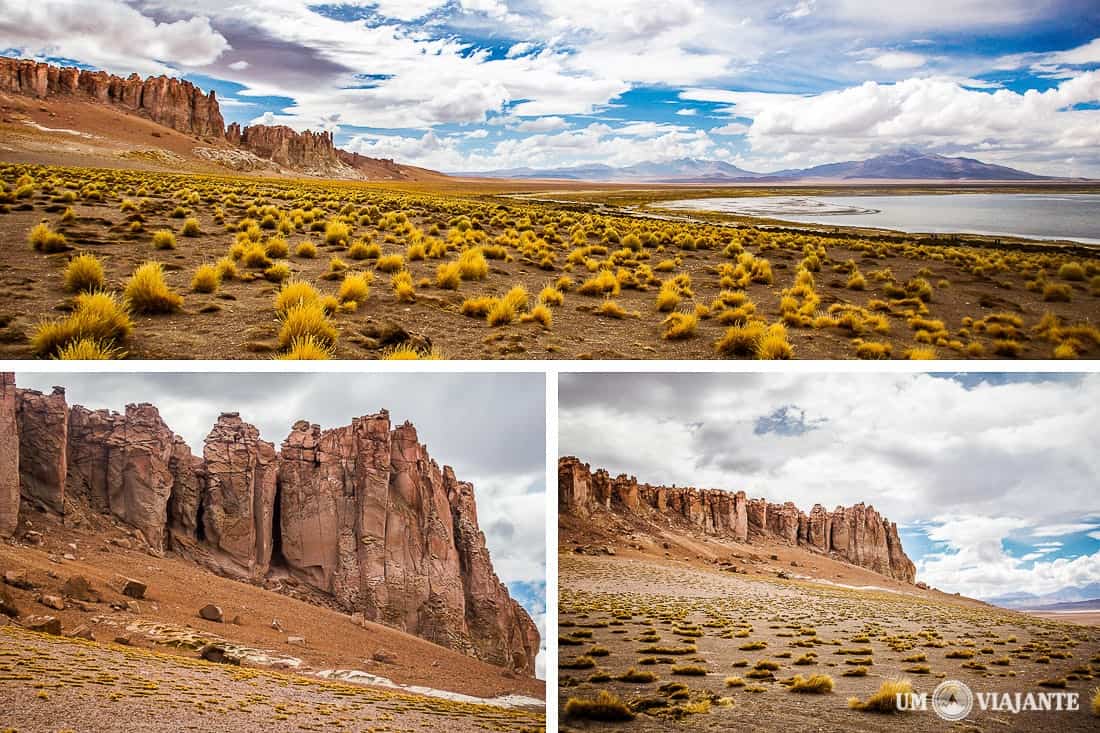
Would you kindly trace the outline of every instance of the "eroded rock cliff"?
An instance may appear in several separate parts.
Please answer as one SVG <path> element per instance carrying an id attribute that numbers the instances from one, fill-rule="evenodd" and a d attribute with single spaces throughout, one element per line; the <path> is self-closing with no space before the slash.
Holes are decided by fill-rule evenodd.
<path id="1" fill-rule="evenodd" d="M 885 519 L 872 507 L 860 503 L 850 507 L 838 507 L 831 513 L 816 504 L 807 515 L 791 502 L 779 504 L 760 499 L 747 499 L 744 492 L 732 493 L 718 490 L 642 485 L 632 476 L 621 475 L 614 478 L 601 469 L 595 471 L 575 457 L 564 457 L 559 460 L 559 510 L 586 518 L 603 511 L 686 524 L 706 534 L 752 543 L 754 539 L 766 538 L 824 553 L 892 578 L 911 583 L 915 580 L 915 566 L 905 553 L 895 524 Z"/>
<path id="2" fill-rule="evenodd" d="M 87 510 L 112 516 L 141 533 L 152 553 L 173 552 L 219 573 L 255 583 L 290 579 L 319 593 L 341 608 L 524 674 L 533 674 L 540 639 L 536 626 L 495 574 L 477 518 L 473 487 L 433 460 L 410 423 L 392 427 L 387 411 L 354 419 L 351 425 L 328 430 L 301 420 L 295 424 L 279 451 L 236 413 L 223 413 L 206 438 L 202 457 L 196 456 L 150 404 L 128 405 L 124 413 L 67 406 L 61 387 L 49 395 L 15 388 L 13 374 L 0 374 L 0 472 L 0 523 L 0 537 L 14 533 L 21 497 L 53 512 Z"/>
<path id="3" fill-rule="evenodd" d="M 157 123 L 184 133 L 200 137 L 223 138 L 224 122 L 214 90 L 206 94 L 189 82 L 164 76 L 143 79 L 135 74 L 124 79 L 104 72 L 56 66 L 34 60 L 0 57 L 0 91 L 42 98 L 65 95 L 82 96 L 144 116 Z"/>

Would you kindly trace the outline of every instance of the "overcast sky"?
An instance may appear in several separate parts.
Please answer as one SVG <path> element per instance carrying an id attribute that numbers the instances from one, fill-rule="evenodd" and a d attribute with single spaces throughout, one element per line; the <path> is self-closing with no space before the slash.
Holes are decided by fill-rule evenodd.
<path id="1" fill-rule="evenodd" d="M 227 120 L 331 129 L 338 144 L 358 152 L 453 171 L 598 162 L 620 165 L 688 157 L 725 160 L 753 170 L 767 171 L 864 157 L 906 145 L 948 154 L 963 154 L 1051 175 L 1100 175 L 1100 6 L 1095 0 L 929 0 L 885 3 L 877 0 L 341 0 L 329 3 L 290 0 L 0 0 L 0 52 L 126 73 L 182 75 L 218 93 Z"/>
<path id="2" fill-rule="evenodd" d="M 918 566 L 918 578 L 946 590 L 984 599 L 1023 590 L 1039 594 L 1100 582 L 1100 375 L 1053 375 L 697 374 L 573 374 L 559 377 L 560 451 L 615 473 L 630 473 L 643 482 L 741 491 L 778 502 L 791 500 L 806 512 L 817 502 L 829 509 L 865 501 L 899 524 L 905 547 Z"/>
<path id="3" fill-rule="evenodd" d="M 220 373 L 198 374 L 142 373 L 106 374 L 41 374 L 18 372 L 17 386 L 49 391 L 54 384 L 66 387 L 68 403 L 122 411 L 127 403 L 150 402 L 156 405 L 168 426 L 185 439 L 200 456 L 204 439 L 221 412 L 235 411 L 260 430 L 262 438 L 279 446 L 296 420 L 305 419 L 329 429 L 349 424 L 352 418 L 388 409 L 394 426 L 411 420 L 431 456 L 441 465 L 453 465 L 458 478 L 473 483 L 481 528 L 485 533 L 495 570 L 539 625 L 545 649 L 545 583 L 546 561 L 545 512 L 545 388 L 542 374 L 329 374 Z M 544 654 L 539 655 L 539 677 L 543 676 Z"/>

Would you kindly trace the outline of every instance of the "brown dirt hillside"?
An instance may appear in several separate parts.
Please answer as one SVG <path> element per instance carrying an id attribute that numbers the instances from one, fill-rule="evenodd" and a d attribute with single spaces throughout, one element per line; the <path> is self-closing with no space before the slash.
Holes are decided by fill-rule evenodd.
<path id="1" fill-rule="evenodd" d="M 45 515 L 32 515 L 33 531 L 41 533 L 41 544 L 0 543 L 0 571 L 23 572 L 34 588 L 25 589 L 4 585 L 22 616 L 49 614 L 61 619 L 63 634 L 85 624 L 99 641 L 110 642 L 122 636 L 132 645 L 195 659 L 197 650 L 155 643 L 159 623 L 172 635 L 191 635 L 203 639 L 218 638 L 279 657 L 299 658 L 302 665 L 293 671 L 306 675 L 329 669 L 359 670 L 404 685 L 416 685 L 483 698 L 517 694 L 542 699 L 545 685 L 538 679 L 523 677 L 380 624 L 353 621 L 348 615 L 279 593 L 214 575 L 171 555 L 162 558 L 120 546 L 132 542 L 128 531 L 118 527 L 94 533 L 65 527 Z M 54 610 L 38 600 L 43 596 L 65 596 L 64 583 L 74 576 L 84 576 L 101 597 L 100 603 L 66 599 L 64 610 Z M 121 573 L 149 585 L 144 599 L 134 601 L 120 594 L 117 580 Z M 215 604 L 224 611 L 224 623 L 205 620 L 197 612 L 207 604 Z"/>

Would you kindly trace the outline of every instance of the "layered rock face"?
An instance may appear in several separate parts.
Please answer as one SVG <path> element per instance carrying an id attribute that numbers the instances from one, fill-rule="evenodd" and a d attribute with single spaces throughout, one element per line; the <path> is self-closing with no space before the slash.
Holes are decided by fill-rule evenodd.
<path id="1" fill-rule="evenodd" d="M 816 504 L 807 515 L 790 502 L 778 504 L 761 499 L 747 499 L 745 493 L 639 484 L 635 478 L 622 475 L 612 478 L 602 469 L 595 471 L 575 457 L 564 457 L 559 460 L 559 511 L 585 517 L 604 511 L 687 524 L 703 533 L 749 543 L 755 539 L 768 538 L 829 555 L 895 579 L 911 583 L 915 580 L 915 566 L 905 553 L 895 524 L 885 519 L 871 506 L 838 507 L 831 513 Z"/>
<path id="2" fill-rule="evenodd" d="M 304 421 L 295 423 L 280 452 L 236 413 L 223 413 L 205 439 L 202 457 L 196 457 L 150 404 L 128 405 L 124 413 L 67 406 L 61 388 L 48 395 L 16 388 L 12 374 L 1 374 L 0 387 L 0 537 L 14 533 L 21 496 L 59 514 L 80 508 L 110 515 L 141 532 L 153 553 L 170 551 L 230 577 L 256 582 L 292 577 L 344 609 L 524 674 L 533 674 L 540 638 L 534 623 L 496 576 L 477 521 L 473 487 L 433 461 L 409 422 L 393 428 L 385 411 L 355 419 L 349 426 L 324 431 Z"/>
<path id="3" fill-rule="evenodd" d="M 232 144 L 285 167 L 297 169 L 331 167 L 341 164 L 330 132 L 324 131 L 320 132 L 306 131 L 300 133 L 287 126 L 252 125 L 243 128 L 234 122 L 226 130 L 226 139 Z"/>
<path id="4" fill-rule="evenodd" d="M 214 90 L 207 95 L 189 82 L 163 76 L 144 79 L 135 74 L 124 79 L 101 71 L 96 72 L 69 67 L 62 68 L 34 60 L 0 57 L 0 91 L 42 98 L 64 95 L 81 96 L 137 113 L 157 123 L 189 135 L 222 138 L 224 134 L 224 122 Z"/>

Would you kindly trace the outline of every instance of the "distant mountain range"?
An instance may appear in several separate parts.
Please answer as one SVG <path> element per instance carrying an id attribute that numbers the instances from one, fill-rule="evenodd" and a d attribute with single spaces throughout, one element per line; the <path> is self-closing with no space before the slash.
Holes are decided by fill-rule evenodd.
<path id="1" fill-rule="evenodd" d="M 1080 587 L 1068 587 L 1049 594 L 1037 595 L 1025 592 L 1020 592 L 984 599 L 989 603 L 1006 608 L 1022 610 L 1085 610 L 1091 603 L 1100 609 L 1100 583 L 1093 583 Z"/>
<path id="2" fill-rule="evenodd" d="M 520 179 L 556 179 L 610 182 L 699 183 L 762 182 L 774 181 L 879 179 L 884 180 L 969 180 L 992 181 L 1045 180 L 1050 178 L 1003 166 L 985 163 L 976 159 L 928 154 L 914 149 L 904 148 L 895 152 L 863 160 L 826 164 L 804 169 L 790 169 L 767 173 L 752 172 L 725 162 L 687 158 L 665 162 L 647 162 L 625 167 L 615 167 L 599 164 L 557 168 L 517 168 L 484 172 L 456 173 L 451 175 L 472 177 Z"/>

